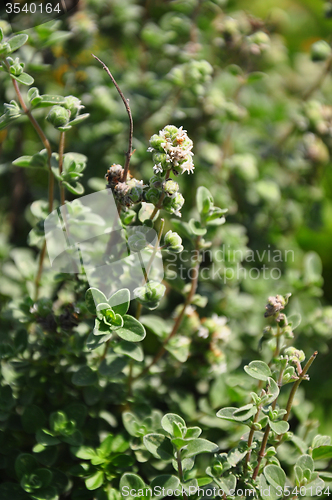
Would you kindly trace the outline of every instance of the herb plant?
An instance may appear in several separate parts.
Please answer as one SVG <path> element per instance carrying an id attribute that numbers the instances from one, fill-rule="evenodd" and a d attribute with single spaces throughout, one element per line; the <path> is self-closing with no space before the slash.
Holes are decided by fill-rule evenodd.
<path id="1" fill-rule="evenodd" d="M 32 187 L 35 199 L 25 213 L 31 227 L 25 248 L 12 248 L 5 230 L 0 243 L 3 279 L 0 285 L 3 327 L 0 340 L 0 500 L 113 499 L 127 498 L 244 499 L 324 498 L 330 495 L 332 475 L 328 468 L 332 455 L 331 436 L 318 433 L 316 421 L 308 417 L 313 408 L 302 387 L 306 385 L 313 401 L 319 401 L 309 377 L 330 339 L 331 309 L 317 301 L 322 294 L 321 263 L 317 253 L 300 251 L 301 263 L 281 258 L 289 248 L 298 245 L 294 236 L 307 213 L 307 198 L 318 204 L 324 199 L 321 181 L 330 153 L 330 107 L 316 96 L 330 75 L 332 56 L 330 45 L 321 39 L 311 46 L 311 63 L 319 66 L 320 74 L 302 93 L 297 103 L 278 87 L 283 97 L 273 95 L 266 80 L 278 81 L 275 70 L 285 65 L 283 47 L 272 27 L 242 11 L 228 16 L 223 1 L 172 2 L 169 8 L 156 1 L 155 13 L 135 2 L 111 2 L 114 13 L 89 0 L 86 10 L 68 15 L 60 32 L 58 20 L 31 29 L 31 34 L 12 34 L 4 21 L 0 30 L 0 56 L 5 102 L 0 124 L 4 140 L 4 175 L 13 169 Z M 48 257 L 46 223 L 52 215 L 61 213 L 67 238 L 79 236 L 81 229 L 105 227 L 103 247 L 94 239 L 91 258 L 97 253 L 107 267 L 120 260 L 113 275 L 99 274 L 100 287 L 91 282 L 96 276 L 85 268 L 84 248 L 78 260 L 71 255 L 71 267 L 57 269 Z M 137 33 L 139 18 L 142 23 L 135 59 L 118 80 L 99 57 L 90 55 L 91 40 L 109 24 L 116 27 L 122 48 L 117 47 L 117 56 L 126 51 L 129 33 Z M 66 88 L 43 81 L 49 70 L 40 54 L 44 43 L 62 58 L 67 49 L 86 70 L 68 70 Z M 102 191 L 115 203 L 119 232 L 108 226 L 108 214 L 87 209 L 84 199 Z M 242 277 L 234 274 L 247 255 L 258 263 L 259 279 L 242 266 Z M 278 279 L 263 277 L 264 261 L 273 261 Z M 135 259 L 146 254 L 141 279 Z M 278 132 L 272 145 L 264 127 Z M 136 284 L 132 290 L 123 284 L 132 278 Z M 106 135 L 111 134 L 111 152 L 105 144 Z M 274 240 L 273 249 L 264 250 L 264 243 Z M 250 249 L 245 232 L 256 241 Z M 263 92 L 261 110 L 255 100 Z M 164 276 L 157 269 L 163 258 Z M 49 192 L 44 200 L 46 175 Z M 134 94 L 128 101 L 127 88 Z"/>

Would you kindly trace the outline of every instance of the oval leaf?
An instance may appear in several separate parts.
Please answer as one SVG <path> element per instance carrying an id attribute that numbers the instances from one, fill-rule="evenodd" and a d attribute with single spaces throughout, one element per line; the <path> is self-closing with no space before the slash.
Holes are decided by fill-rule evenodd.
<path id="1" fill-rule="evenodd" d="M 271 371 L 267 364 L 262 361 L 252 361 L 252 362 L 245 366 L 244 369 L 246 373 L 255 379 L 266 381 L 269 379 L 267 378 L 272 376 Z"/>
<path id="2" fill-rule="evenodd" d="M 145 338 L 146 334 L 144 326 L 136 319 L 134 317 L 127 315 L 123 316 L 124 321 L 124 325 L 116 330 L 117 335 L 121 337 L 121 338 L 130 342 L 140 342 Z"/>

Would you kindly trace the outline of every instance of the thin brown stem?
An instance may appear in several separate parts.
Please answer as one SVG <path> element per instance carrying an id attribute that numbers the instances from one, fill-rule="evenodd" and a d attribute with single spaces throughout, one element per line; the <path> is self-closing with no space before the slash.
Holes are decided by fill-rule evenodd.
<path id="1" fill-rule="evenodd" d="M 122 182 L 126 182 L 129 169 L 130 160 L 133 153 L 132 149 L 133 131 L 133 122 L 131 110 L 129 104 L 129 100 L 125 98 L 121 90 L 109 69 L 98 57 L 93 54 L 92 55 L 103 67 L 103 68 L 111 79 L 119 94 L 125 106 L 129 119 L 130 126 L 129 128 L 128 149 L 125 155 L 126 158 L 124 168 L 122 179 Z"/>
<path id="2" fill-rule="evenodd" d="M 294 399 L 297 390 L 299 386 L 304 379 L 307 372 L 311 365 L 315 359 L 319 351 L 315 351 L 311 357 L 310 357 L 299 376 L 298 380 L 295 381 L 290 392 L 286 408 L 287 413 L 284 415 L 283 419 L 284 421 L 288 421 L 288 420 Z M 279 437 L 280 441 L 281 437 Z"/>
<path id="3" fill-rule="evenodd" d="M 153 359 L 137 376 L 133 378 L 134 381 L 140 378 L 149 372 L 150 368 L 157 363 L 166 351 L 166 347 L 171 338 L 176 334 L 184 316 L 187 306 L 190 305 L 197 288 L 200 262 L 198 258 L 195 268 L 194 275 L 191 284 L 191 288 L 189 293 L 178 316 L 177 317 L 171 332 L 170 333 L 163 342 L 161 347 Z M 198 235 L 196 242 L 196 250 L 199 246 L 200 237 Z"/>

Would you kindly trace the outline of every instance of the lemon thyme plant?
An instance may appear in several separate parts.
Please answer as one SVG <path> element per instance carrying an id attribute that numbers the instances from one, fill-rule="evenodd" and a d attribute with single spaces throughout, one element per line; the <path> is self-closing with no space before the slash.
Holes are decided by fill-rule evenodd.
<path id="1" fill-rule="evenodd" d="M 261 340 L 264 360 L 253 360 L 244 366 L 245 378 L 237 371 L 224 383 L 225 369 L 237 347 L 227 347 L 233 340 L 226 318 L 221 316 L 202 317 L 208 300 L 197 292 L 200 265 L 225 219 L 226 210 L 215 206 L 214 198 L 206 187 L 200 186 L 196 192 L 196 207 L 187 220 L 166 220 L 167 213 L 179 217 L 185 208 L 180 186 L 181 174 L 193 173 L 193 143 L 181 126 L 167 125 L 150 139 L 150 179 L 145 182 L 129 173 L 129 165 L 132 155 L 132 122 L 129 104 L 117 86 L 129 117 L 129 146 L 125 155 L 125 164 L 113 163 L 106 173 L 107 184 L 117 203 L 124 237 L 133 252 L 146 247 L 152 227 L 157 231 L 156 244 L 150 248 L 151 264 L 161 250 L 169 263 L 192 244 L 193 257 L 187 279 L 172 280 L 168 272 L 164 283 L 146 279 L 135 290 L 135 299 L 131 304 L 128 289 L 123 289 L 108 297 L 102 291 L 90 288 L 82 272 L 74 278 L 53 273 L 45 258 L 43 221 L 54 206 L 54 181 L 58 180 L 60 205 L 66 204 L 66 198 L 83 194 L 82 176 L 88 159 L 82 154 L 65 152 L 66 133 L 89 116 L 81 113 L 81 100 L 71 95 L 65 97 L 41 93 L 18 59 L 10 56 L 27 41 L 26 35 L 16 35 L 1 42 L 1 67 L 13 86 L 17 98 L 7 104 L 0 122 L 3 128 L 15 120 L 29 120 L 40 138 L 42 150 L 15 160 L 15 166 L 49 172 L 49 201 L 35 201 L 31 207 L 33 229 L 29 235 L 29 244 L 40 250 L 37 263 L 25 253 L 11 254 L 24 275 L 23 291 L 3 311 L 6 333 L 1 343 L 0 442 L 0 492 L 2 500 L 31 498 L 41 500 L 63 498 L 105 500 L 109 499 L 179 496 L 186 498 L 206 498 L 212 495 L 226 499 L 252 497 L 265 500 L 292 497 L 328 496 L 331 473 L 325 470 L 332 455 L 330 436 L 317 435 L 308 418 L 308 404 L 299 388 L 317 354 L 313 353 L 306 361 L 304 352 L 293 346 L 296 319 L 288 318 L 283 311 L 290 296 L 275 295 L 269 298 L 265 313 L 269 325 L 265 327 Z M 260 55 L 269 49 L 269 37 L 258 28 L 252 33 L 239 22 L 227 19 L 220 28 L 225 44 L 246 54 Z M 208 63 L 194 61 L 180 64 L 171 71 L 169 77 L 176 87 L 186 87 L 191 81 L 193 94 L 202 95 L 213 71 Z M 231 120 L 241 119 L 245 112 L 237 103 L 224 102 L 224 111 Z M 231 154 L 224 167 L 245 170 L 249 159 Z M 328 114 L 312 115 L 306 126 L 322 128 L 329 120 Z M 72 206 L 69 216 L 85 217 L 79 197 Z M 41 124 L 44 117 L 53 128 L 48 139 Z M 293 413 L 302 421 L 302 427 L 289 427 Z M 309 140 L 306 154 L 314 155 L 317 151 Z M 182 390 L 194 381 L 196 393 Z M 34 110 L 49 107 L 46 117 Z M 174 312 L 164 313 L 167 299 Z M 19 84 L 30 87 L 25 96 Z M 255 162 L 251 160 L 251 172 L 255 172 Z M 300 410 L 295 406 L 296 398 L 300 399 Z M 177 295 L 172 301 L 171 286 Z M 294 132 L 294 124 L 285 140 Z"/>

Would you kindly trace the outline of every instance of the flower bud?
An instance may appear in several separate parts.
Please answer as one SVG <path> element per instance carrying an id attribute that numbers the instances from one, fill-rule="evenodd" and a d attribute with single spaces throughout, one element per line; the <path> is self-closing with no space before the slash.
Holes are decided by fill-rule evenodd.
<path id="1" fill-rule="evenodd" d="M 145 197 L 146 201 L 155 205 L 157 204 L 159 200 L 162 192 L 155 188 L 151 188 L 146 192 Z"/>
<path id="2" fill-rule="evenodd" d="M 20 76 L 23 72 L 24 67 L 24 63 L 20 63 L 19 60 L 19 58 L 16 58 L 14 62 L 11 64 L 10 69 L 10 73 L 14 75 L 15 76 Z"/>
<path id="3" fill-rule="evenodd" d="M 324 61 L 328 58 L 330 57 L 332 51 L 331 47 L 327 42 L 323 40 L 320 40 L 311 45 L 311 57 L 312 61 L 316 62 L 319 61 Z"/>
<path id="4" fill-rule="evenodd" d="M 150 139 L 150 143 L 151 147 L 162 152 L 163 150 L 162 145 L 165 144 L 165 139 L 156 134 L 154 134 Z"/>
<path id="5" fill-rule="evenodd" d="M 79 113 L 82 108 L 85 106 L 81 105 L 81 100 L 74 96 L 68 96 L 66 97 L 65 98 L 65 102 L 63 106 L 70 111 L 70 118 L 71 120 L 75 118 Z"/>
<path id="6" fill-rule="evenodd" d="M 154 188 L 161 189 L 163 181 L 161 177 L 157 175 L 153 175 L 150 179 L 149 183 L 151 188 Z"/>
<path id="7" fill-rule="evenodd" d="M 57 105 L 56 105 L 51 108 L 51 109 L 46 118 L 55 128 L 62 127 L 68 124 L 70 116 L 70 111 L 61 106 Z"/>
<path id="8" fill-rule="evenodd" d="M 169 231 L 165 234 L 164 241 L 165 245 L 169 246 L 168 250 L 175 253 L 179 253 L 183 250 L 182 241 L 181 237 L 175 232 L 170 231 Z"/>
<path id="9" fill-rule="evenodd" d="M 289 348 L 285 349 L 285 354 L 291 359 L 296 361 L 297 359 L 300 363 L 301 362 L 305 360 L 305 355 L 303 351 L 301 350 L 299 350 L 294 347 L 287 347 Z"/>
<path id="10" fill-rule="evenodd" d="M 164 184 L 163 186 L 164 190 L 168 196 L 171 196 L 178 192 L 179 188 L 179 184 L 171 179 L 168 179 Z"/>
<path id="11" fill-rule="evenodd" d="M 163 296 L 165 292 L 166 288 L 163 284 L 157 282 L 151 281 L 145 285 L 141 287 L 136 288 L 134 291 L 135 298 L 143 305 L 151 310 L 158 308 L 159 302 Z"/>
<path id="12" fill-rule="evenodd" d="M 177 194 L 173 197 L 167 197 L 165 198 L 163 203 L 163 207 L 166 211 L 170 213 L 174 213 L 176 215 L 181 216 L 180 211 L 185 201 L 181 193 L 175 193 Z"/>
<path id="13" fill-rule="evenodd" d="M 137 203 L 141 201 L 143 197 L 144 186 L 142 181 L 138 181 L 137 179 L 133 178 L 128 181 L 127 182 L 128 188 L 129 186 L 128 196 L 133 203 Z"/>
<path id="14" fill-rule="evenodd" d="M 11 54 L 11 49 L 9 44 L 5 42 L 4 42 L 0 44 L 0 57 L 2 58 L 6 57 L 10 52 Z"/>

